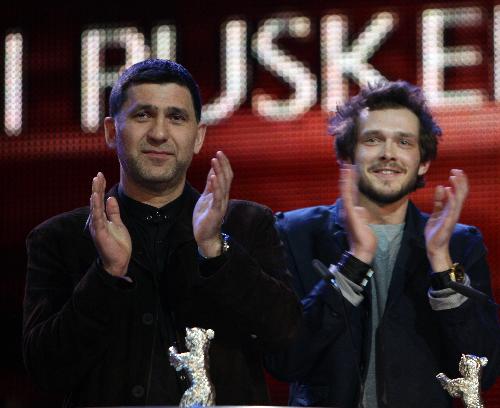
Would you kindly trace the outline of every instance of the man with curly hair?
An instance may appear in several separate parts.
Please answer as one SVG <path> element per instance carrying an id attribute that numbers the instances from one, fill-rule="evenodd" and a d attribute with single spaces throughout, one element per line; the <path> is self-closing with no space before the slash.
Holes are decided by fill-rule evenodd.
<path id="1" fill-rule="evenodd" d="M 421 89 L 403 81 L 378 83 L 364 88 L 337 111 L 330 121 L 330 133 L 335 136 L 335 146 L 340 169 L 341 198 L 334 205 L 313 207 L 277 214 L 277 224 L 288 252 L 288 266 L 294 277 L 295 290 L 303 300 L 304 322 L 294 344 L 285 352 L 269 357 L 268 366 L 275 375 L 290 382 L 290 404 L 295 406 L 376 407 L 450 407 L 451 400 L 434 376 L 442 371 L 456 377 L 461 353 L 487 356 L 490 362 L 484 371 L 483 387 L 489 387 L 496 379 L 500 344 L 499 327 L 495 307 L 480 304 L 449 288 L 447 283 L 452 279 L 491 295 L 490 276 L 482 237 L 477 228 L 457 223 L 468 191 L 468 182 L 463 170 L 450 170 L 449 187 L 439 186 L 435 190 L 433 211 L 430 216 L 420 212 L 408 197 L 411 192 L 424 185 L 424 178 L 436 153 L 441 131 L 427 107 Z M 311 264 L 314 258 L 328 266 L 336 284 L 321 279 Z"/>

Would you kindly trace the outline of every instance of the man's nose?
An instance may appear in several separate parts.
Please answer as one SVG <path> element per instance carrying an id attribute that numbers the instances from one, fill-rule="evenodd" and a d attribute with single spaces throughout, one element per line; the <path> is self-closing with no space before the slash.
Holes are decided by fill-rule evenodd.
<path id="1" fill-rule="evenodd" d="M 395 144 L 392 140 L 388 139 L 382 144 L 381 155 L 383 159 L 388 160 L 392 160 L 396 158 L 396 148 Z"/>
<path id="2" fill-rule="evenodd" d="M 154 120 L 150 129 L 148 133 L 148 139 L 157 142 L 162 143 L 168 139 L 168 131 L 164 117 L 159 117 Z"/>

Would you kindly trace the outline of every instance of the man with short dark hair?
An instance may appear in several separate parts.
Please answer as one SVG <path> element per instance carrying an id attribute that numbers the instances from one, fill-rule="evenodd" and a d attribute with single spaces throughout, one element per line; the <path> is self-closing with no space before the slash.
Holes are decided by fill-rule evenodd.
<path id="1" fill-rule="evenodd" d="M 341 198 L 334 205 L 314 207 L 277 214 L 277 224 L 288 252 L 288 266 L 294 277 L 294 289 L 303 300 L 304 320 L 296 340 L 286 351 L 269 357 L 268 366 L 275 375 L 290 382 L 290 405 L 349 407 L 451 407 L 451 399 L 434 378 L 440 371 L 457 378 L 461 352 L 489 358 L 482 380 L 483 387 L 491 386 L 497 376 L 500 345 L 499 326 L 495 307 L 478 303 L 447 287 L 447 282 L 454 280 L 492 295 L 485 246 L 477 228 L 457 223 L 468 191 L 468 180 L 462 170 L 451 169 L 448 187 L 438 186 L 435 191 L 433 212 L 430 216 L 420 212 L 409 199 L 409 194 L 422 185 L 432 159 L 436 157 L 438 138 L 441 132 L 428 109 L 420 89 L 402 81 L 381 83 L 361 89 L 359 94 L 340 107 L 330 123 L 339 162 Z M 329 267 L 336 286 L 320 277 L 311 264 L 316 258 Z"/>
<path id="2" fill-rule="evenodd" d="M 205 189 L 201 195 L 186 182 L 186 173 L 192 158 L 202 148 L 206 127 L 200 121 L 201 101 L 197 84 L 185 68 L 173 62 L 155 59 L 143 61 L 126 70 L 115 85 L 110 96 L 111 116 L 104 120 L 106 144 L 116 150 L 120 165 L 120 182 L 107 193 L 104 175 L 100 171 L 93 180 L 90 206 L 56 216 L 34 229 L 28 237 L 28 268 L 24 310 L 23 347 L 26 366 L 36 382 L 43 388 L 65 392 L 65 406 L 158 405 L 177 405 L 188 384 L 184 372 L 176 372 L 169 362 L 168 350 L 171 345 L 183 352 L 186 327 L 212 328 L 216 332 L 210 348 L 210 374 L 215 387 L 217 405 L 261 405 L 269 402 L 262 366 L 262 352 L 279 348 L 292 336 L 300 316 L 299 302 L 288 285 L 284 253 L 274 225 L 274 217 L 270 210 L 255 203 L 228 199 L 233 175 L 229 161 L 220 150 L 212 160 Z"/>

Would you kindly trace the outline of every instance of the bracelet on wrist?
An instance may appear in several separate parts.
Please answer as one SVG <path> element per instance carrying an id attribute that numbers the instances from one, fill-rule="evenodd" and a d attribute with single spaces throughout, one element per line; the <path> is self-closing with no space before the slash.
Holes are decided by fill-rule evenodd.
<path id="1" fill-rule="evenodd" d="M 371 265 L 365 263 L 357 258 L 348 251 L 344 251 L 344 252 L 340 260 L 337 264 L 337 270 L 353 282 L 363 287 L 367 284 L 369 279 L 373 274 L 371 269 Z"/>
<path id="2" fill-rule="evenodd" d="M 431 288 L 434 290 L 441 290 L 449 287 L 449 282 L 451 281 L 459 283 L 463 283 L 465 279 L 465 274 L 463 266 L 458 263 L 454 263 L 451 268 L 444 271 L 431 273 L 430 278 Z"/>
<path id="3" fill-rule="evenodd" d="M 221 252 L 218 256 L 221 256 L 225 254 L 229 251 L 230 247 L 230 237 L 228 234 L 222 233 L 220 234 Z M 204 260 L 212 259 L 214 257 L 208 257 L 202 254 L 198 246 L 198 255 Z"/>

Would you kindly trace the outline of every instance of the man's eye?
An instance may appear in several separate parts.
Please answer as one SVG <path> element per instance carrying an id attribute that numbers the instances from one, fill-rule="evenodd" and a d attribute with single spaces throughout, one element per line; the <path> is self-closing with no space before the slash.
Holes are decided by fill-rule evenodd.
<path id="1" fill-rule="evenodd" d="M 174 113 L 170 115 L 170 119 L 177 122 L 181 122 L 185 120 L 185 118 L 182 114 Z"/>
<path id="2" fill-rule="evenodd" d="M 370 144 L 375 144 L 380 140 L 375 137 L 368 137 L 365 139 L 365 143 Z"/>
<path id="3" fill-rule="evenodd" d="M 151 115 L 147 112 L 143 111 L 139 111 L 134 115 L 137 119 L 142 120 L 148 119 Z"/>
<path id="4" fill-rule="evenodd" d="M 401 139 L 400 142 L 401 145 L 406 146 L 410 146 L 413 144 L 407 139 Z"/>

